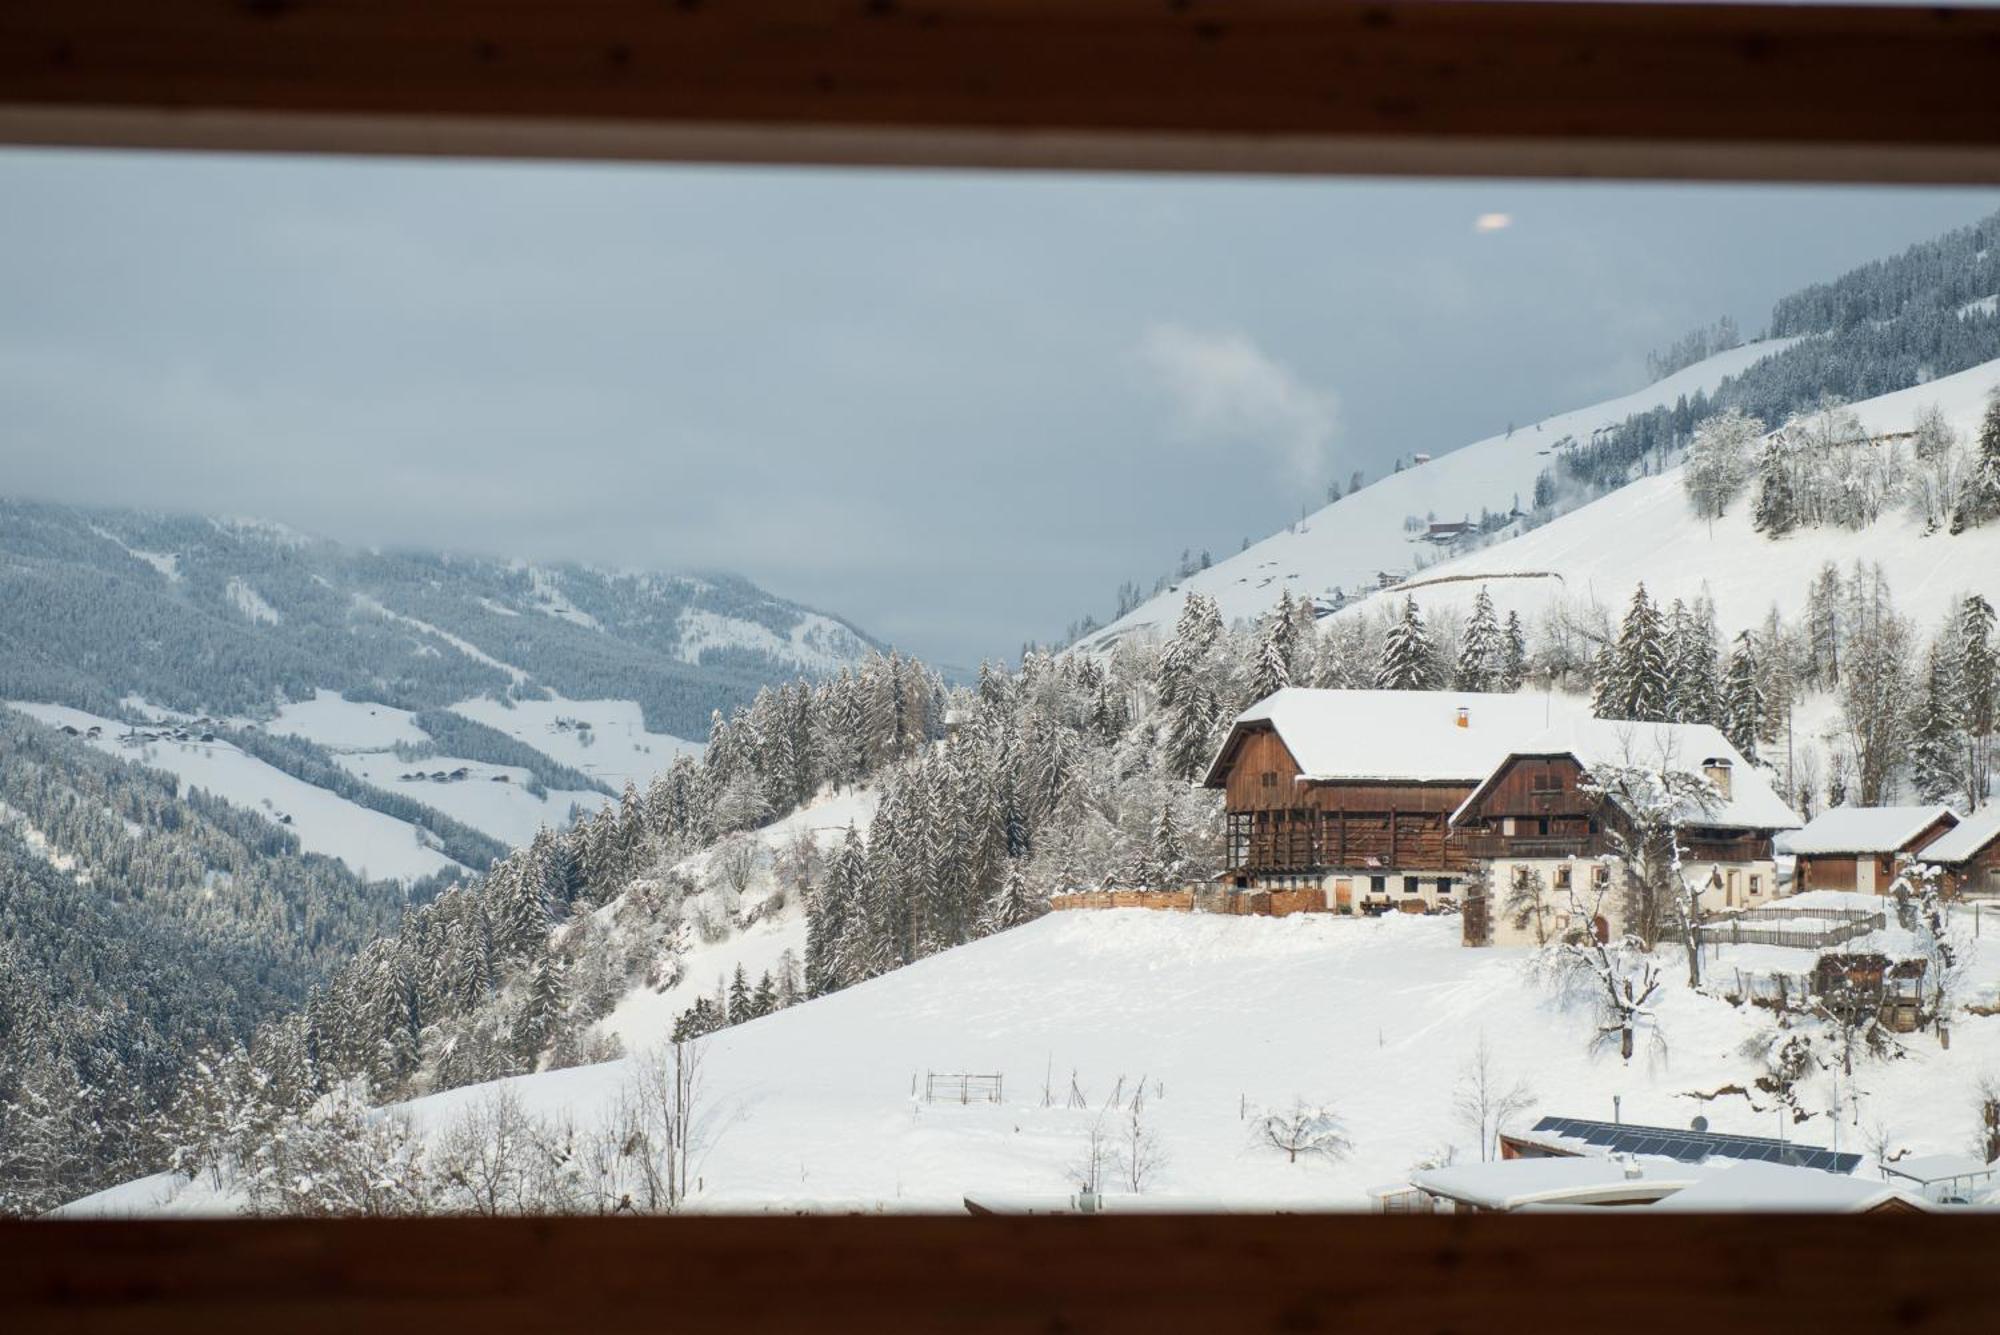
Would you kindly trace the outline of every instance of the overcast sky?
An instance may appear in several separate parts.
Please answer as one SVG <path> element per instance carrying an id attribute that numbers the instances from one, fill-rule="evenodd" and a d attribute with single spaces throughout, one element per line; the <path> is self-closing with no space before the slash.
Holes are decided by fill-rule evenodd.
<path id="1" fill-rule="evenodd" d="M 1151 581 L 1187 547 L 1225 553 L 1288 522 L 1327 482 L 1638 386 L 1646 351 L 1726 312 L 1754 333 L 1780 294 L 2000 208 L 2000 192 L 1236 180 L 373 162 L 0 152 L 0 492 L 41 498 L 258 515 L 350 541 L 666 569 L 729 568 L 946 664 L 1007 655 L 1089 611 L 1105 616 L 1120 580 Z"/>

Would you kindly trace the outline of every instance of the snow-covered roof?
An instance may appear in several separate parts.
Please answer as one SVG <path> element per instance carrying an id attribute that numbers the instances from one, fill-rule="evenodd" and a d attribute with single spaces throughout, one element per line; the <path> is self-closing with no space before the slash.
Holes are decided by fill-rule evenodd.
<path id="1" fill-rule="evenodd" d="M 1897 851 L 1940 817 L 1956 821 L 1956 814 L 1942 804 L 1926 806 L 1869 807 L 1841 806 L 1826 811 L 1786 838 L 1786 850 L 1794 854 L 1820 855 L 1843 854 L 1885 854 Z"/>
<path id="2" fill-rule="evenodd" d="M 2000 836 L 2000 803 L 1994 803 L 1960 821 L 1958 825 L 1923 848 L 1918 856 L 1925 862 L 1957 863 L 1973 857 Z"/>
<path id="3" fill-rule="evenodd" d="M 1800 825 L 1800 819 L 1772 788 L 1763 771 L 1746 760 L 1717 728 L 1707 724 L 1639 722 L 1603 719 L 1575 713 L 1515 747 L 1504 757 L 1572 757 L 1587 771 L 1616 767 L 1699 772 L 1715 762 L 1725 763 L 1729 771 L 1728 793 L 1718 802 L 1679 813 L 1682 824 L 1713 828 L 1788 829 Z M 1452 815 L 1454 824 L 1475 804 L 1499 774 L 1496 768 Z"/>
<path id="4" fill-rule="evenodd" d="M 1558 1202 L 1573 1204 L 1646 1201 L 1674 1193 L 1692 1184 L 1704 1173 L 1699 1167 L 1662 1161 L 1644 1163 L 1599 1157 L 1525 1157 L 1421 1170 L 1412 1175 L 1411 1184 L 1428 1193 L 1485 1209 L 1514 1210 L 1530 1205 Z"/>
<path id="5" fill-rule="evenodd" d="M 1890 1175 L 1926 1185 L 1963 1179 L 1989 1178 L 2000 1172 L 2000 1164 L 1990 1164 L 1972 1155 L 1953 1153 L 1946 1153 L 1908 1158 L 1886 1165 L 1885 1169 Z"/>
<path id="6" fill-rule="evenodd" d="M 1478 782 L 1525 739 L 1585 707 L 1579 701 L 1562 696 L 1441 691 L 1332 690 L 1287 687 L 1239 713 L 1208 774 L 1208 783 L 1220 785 L 1222 761 L 1243 726 L 1269 722 L 1299 765 L 1304 778 L 1317 781 L 1366 780 L 1401 782 Z"/>
<path id="7" fill-rule="evenodd" d="M 1742 1210 L 1847 1213 L 1867 1211 L 1891 1201 L 1900 1201 L 1923 1211 L 1931 1206 L 1884 1182 L 1791 1165 L 1746 1161 L 1715 1169 L 1650 1207 L 1656 1211 L 1715 1212 Z"/>

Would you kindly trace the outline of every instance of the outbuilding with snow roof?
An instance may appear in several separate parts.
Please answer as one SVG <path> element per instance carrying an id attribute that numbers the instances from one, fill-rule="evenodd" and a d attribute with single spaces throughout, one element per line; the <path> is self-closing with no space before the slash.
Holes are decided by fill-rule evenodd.
<path id="1" fill-rule="evenodd" d="M 1980 900 L 2000 900 L 2000 803 L 1991 803 L 1922 847 L 1918 856 L 1921 861 L 1938 867 L 1943 871 L 1947 891 L 1960 898 Z"/>
<path id="2" fill-rule="evenodd" d="M 1842 806 L 1825 811 L 1801 828 L 1780 839 L 1778 851 L 1796 855 L 1795 891 L 1832 890 L 1884 894 L 1893 883 L 1899 861 L 1916 856 L 1960 823 L 1957 815 L 1947 806 L 1936 804 L 1927 806 L 1864 807 Z"/>

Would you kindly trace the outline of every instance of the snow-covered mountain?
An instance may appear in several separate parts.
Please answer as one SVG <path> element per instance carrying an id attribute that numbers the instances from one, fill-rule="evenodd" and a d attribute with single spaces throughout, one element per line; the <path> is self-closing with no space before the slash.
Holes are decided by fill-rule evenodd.
<path id="1" fill-rule="evenodd" d="M 1538 478 L 1563 453 L 1649 409 L 1671 406 L 1698 391 L 1712 393 L 1727 379 L 1792 344 L 1792 339 L 1749 343 L 1700 361 L 1634 393 L 1545 418 L 1393 473 L 1324 507 L 1286 529 L 1180 581 L 1079 643 L 1087 651 L 1105 650 L 1127 635 L 1170 629 L 1189 592 L 1215 597 L 1226 622 L 1262 616 L 1287 588 L 1295 599 L 1354 598 L 1378 587 L 1384 574 L 1401 579 L 1443 553 L 1425 537 L 1428 522 L 1478 521 L 1483 511 L 1503 516 L 1530 503 Z"/>
<path id="2" fill-rule="evenodd" d="M 494 856 L 656 774 L 706 736 L 710 713 L 744 704 L 764 685 L 835 671 L 874 650 L 873 641 L 844 621 L 776 598 L 735 577 L 612 573 L 580 565 L 542 566 L 415 552 L 360 552 L 270 523 L 0 502 L 0 699 L 111 754 L 151 766 L 291 829 L 305 850 L 338 858 L 356 873 L 407 880 L 483 867 Z"/>
<path id="3" fill-rule="evenodd" d="M 734 576 L 613 572 L 577 564 L 546 566 L 429 552 L 359 550 L 266 523 L 0 501 L 0 698 L 46 700 L 106 712 L 130 695 L 179 712 L 256 716 L 324 690 L 412 709 L 444 708 L 475 696 L 633 701 L 654 733 L 704 738 L 711 712 L 745 702 L 764 684 L 837 670 L 875 647 L 865 634 L 838 618 L 786 601 Z"/>

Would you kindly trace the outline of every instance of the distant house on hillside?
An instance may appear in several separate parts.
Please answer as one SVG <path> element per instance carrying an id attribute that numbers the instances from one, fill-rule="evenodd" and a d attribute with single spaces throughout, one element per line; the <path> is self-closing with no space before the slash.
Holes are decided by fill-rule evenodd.
<path id="1" fill-rule="evenodd" d="M 1923 847 L 1919 855 L 1920 861 L 1937 866 L 1944 872 L 1947 892 L 1962 898 L 2000 899 L 2000 803 L 1995 803 L 1967 818 Z"/>
<path id="2" fill-rule="evenodd" d="M 1318 889 L 1332 911 L 1422 911 L 1460 902 L 1472 862 L 1467 851 L 1447 845 L 1447 818 L 1511 750 L 1582 708 L 1578 703 L 1539 696 L 1477 693 L 1284 689 L 1237 716 L 1203 782 L 1225 792 L 1227 841 L 1224 880 L 1238 889 Z"/>
<path id="3" fill-rule="evenodd" d="M 1683 874 L 1705 882 L 1704 907 L 1722 910 L 1760 905 L 1777 893 L 1773 840 L 1778 831 L 1798 827 L 1798 817 L 1715 727 L 1704 724 L 1643 723 L 1574 717 L 1511 750 L 1451 814 L 1450 825 L 1464 854 L 1481 861 L 1485 891 L 1465 904 L 1464 939 L 1467 945 L 1534 944 L 1586 925 L 1602 938 L 1622 929 L 1623 898 L 1616 884 L 1619 829 L 1632 830 L 1629 814 L 1618 802 L 1588 788 L 1585 776 L 1627 769 L 1702 775 L 1715 795 L 1711 801 L 1686 801 L 1673 815 L 1685 850 Z M 1586 910 L 1592 921 L 1575 924 L 1573 916 Z"/>
<path id="4" fill-rule="evenodd" d="M 1426 541 L 1436 544 L 1448 544 L 1475 531 L 1477 526 L 1469 522 L 1459 521 L 1450 522 L 1429 522 L 1424 536 Z"/>
<path id="5" fill-rule="evenodd" d="M 1840 806 L 1827 811 L 1783 840 L 1780 849 L 1796 856 L 1794 891 L 1833 890 L 1885 893 L 1893 881 L 1898 859 L 1915 855 L 1959 824 L 1959 818 L 1948 806 L 1926 806 L 1872 807 Z"/>

